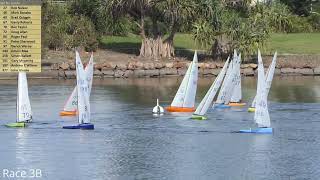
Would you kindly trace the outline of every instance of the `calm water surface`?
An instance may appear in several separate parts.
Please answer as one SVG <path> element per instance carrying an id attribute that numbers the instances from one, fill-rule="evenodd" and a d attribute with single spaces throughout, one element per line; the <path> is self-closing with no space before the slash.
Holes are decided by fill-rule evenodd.
<path id="1" fill-rule="evenodd" d="M 64 125 L 76 124 L 76 117 L 62 117 L 58 115 L 66 99 L 73 89 L 74 81 L 54 80 L 29 80 L 29 92 L 34 114 L 34 122 L 26 129 L 9 129 L 2 125 L 15 121 L 16 87 L 16 81 L 0 81 L 0 112 L 1 116 L 0 125 L 0 170 L 5 169 L 18 170 L 41 169 L 43 179 L 53 180 L 126 179 L 182 179 L 269 180 L 284 179 L 297 180 L 320 179 L 320 77 L 282 77 L 274 80 L 269 98 L 269 108 L 272 126 L 276 129 L 273 135 L 232 134 L 230 131 L 251 127 L 255 127 L 253 121 L 253 114 L 246 113 L 246 108 L 235 108 L 227 110 L 211 110 L 208 114 L 209 120 L 203 121 L 189 120 L 190 114 L 166 114 L 160 117 L 155 117 L 150 113 L 158 96 L 163 106 L 169 105 L 182 79 L 173 78 L 153 79 L 115 79 L 95 80 L 91 96 L 92 120 L 96 127 L 95 131 L 73 130 L 66 130 L 60 128 Z M 255 93 L 256 79 L 246 77 L 243 81 L 243 94 L 245 102 L 251 102 Z M 212 78 L 199 79 L 199 84 L 196 100 L 198 104 L 212 82 Z"/>

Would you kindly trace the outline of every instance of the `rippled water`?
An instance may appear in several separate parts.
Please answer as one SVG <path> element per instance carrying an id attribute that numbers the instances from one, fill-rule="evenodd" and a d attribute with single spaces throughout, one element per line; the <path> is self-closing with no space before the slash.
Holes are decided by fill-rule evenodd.
<path id="1" fill-rule="evenodd" d="M 246 112 L 246 108 L 241 109 L 237 108 L 226 110 L 216 110 L 208 112 L 208 121 L 198 121 L 189 119 L 190 114 L 166 114 L 160 117 L 154 117 L 151 113 L 152 108 L 155 104 L 155 100 L 158 96 L 163 106 L 169 105 L 181 80 L 176 78 L 148 79 L 115 79 L 95 80 L 91 98 L 92 114 L 92 121 L 96 127 L 95 131 L 72 130 L 61 129 L 62 125 L 75 124 L 77 119 L 73 117 L 58 117 L 59 111 L 73 88 L 74 81 L 54 80 L 29 80 L 29 90 L 34 116 L 34 122 L 26 129 L 11 129 L 0 126 L 0 169 L 18 170 L 41 169 L 43 179 L 55 180 L 122 179 L 222 179 L 227 180 L 288 179 L 292 180 L 311 179 L 319 179 L 320 175 L 320 112 L 320 77 L 282 77 L 274 80 L 269 98 L 269 108 L 272 126 L 276 129 L 273 135 L 233 134 L 229 131 L 237 130 L 254 126 L 253 115 Z M 0 103 L 1 125 L 15 121 L 16 81 L 0 81 Z M 255 94 L 255 79 L 246 77 L 243 81 L 243 94 L 245 102 L 250 102 Z M 212 78 L 204 78 L 199 81 L 197 97 L 198 104 L 212 82 Z"/>

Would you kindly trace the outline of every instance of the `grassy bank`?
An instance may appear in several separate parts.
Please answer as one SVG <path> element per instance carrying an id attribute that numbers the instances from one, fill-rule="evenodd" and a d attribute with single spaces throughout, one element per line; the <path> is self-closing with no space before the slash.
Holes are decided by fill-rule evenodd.
<path id="1" fill-rule="evenodd" d="M 265 50 L 264 49 L 265 53 L 270 54 L 276 50 L 281 54 L 320 54 L 320 33 L 296 33 L 294 34 L 272 34 L 272 35 Z M 108 49 L 120 50 L 123 49 L 139 49 L 141 40 L 139 36 L 132 34 L 126 37 L 112 36 L 106 36 L 101 39 L 101 46 Z M 176 49 L 204 49 L 200 47 L 202 46 L 196 44 L 190 34 L 177 34 L 175 37 L 174 42 Z"/>
<path id="2" fill-rule="evenodd" d="M 293 34 L 274 34 L 272 35 L 270 40 L 269 41 L 267 51 L 272 51 L 276 50 L 281 54 L 320 54 L 320 33 L 295 33 Z"/>

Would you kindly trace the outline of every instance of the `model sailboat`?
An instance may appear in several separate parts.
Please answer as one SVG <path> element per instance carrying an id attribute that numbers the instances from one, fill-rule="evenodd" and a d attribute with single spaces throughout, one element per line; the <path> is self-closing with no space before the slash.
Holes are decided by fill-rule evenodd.
<path id="1" fill-rule="evenodd" d="M 77 104 L 78 108 L 78 123 L 77 125 L 69 126 L 65 126 L 62 128 L 67 129 L 94 129 L 94 125 L 90 122 L 90 104 L 89 100 L 90 96 L 89 85 L 89 81 L 86 79 L 93 78 L 92 75 L 88 75 L 85 71 L 82 64 L 80 57 L 78 52 L 76 52 L 76 62 L 77 82 L 77 94 L 78 100 Z"/>
<path id="2" fill-rule="evenodd" d="M 32 120 L 32 114 L 30 102 L 28 92 L 28 86 L 26 74 L 25 72 L 19 72 L 18 77 L 18 83 L 17 98 L 17 102 L 16 106 L 17 110 L 17 118 L 15 123 L 11 123 L 5 125 L 8 127 L 25 127 L 27 122 L 31 122 Z"/>
<path id="3" fill-rule="evenodd" d="M 223 81 L 223 79 L 226 73 L 229 62 L 229 58 L 228 58 L 221 71 L 215 80 L 197 108 L 195 112 L 192 116 L 191 118 L 193 119 L 204 120 L 208 118 L 205 116 L 204 116 L 208 110 L 212 105 L 213 104 L 213 100 L 215 96 Z"/>
<path id="4" fill-rule="evenodd" d="M 233 89 L 230 91 L 233 91 L 230 101 L 228 105 L 231 106 L 244 106 L 247 104 L 240 101 L 242 101 L 242 91 L 241 80 L 241 76 L 240 65 L 238 65 L 235 70 L 236 72 L 236 76 L 234 80 L 235 81 L 235 85 Z M 241 62 L 241 54 L 239 54 L 237 58 L 238 58 L 240 64 Z"/>
<path id="5" fill-rule="evenodd" d="M 266 90 L 267 96 L 268 96 L 271 86 L 275 70 L 277 57 L 277 53 L 276 51 L 273 57 L 272 63 L 269 66 L 268 71 L 267 69 L 266 80 Z M 248 112 L 255 112 L 256 100 L 256 95 L 255 97 L 250 108 L 248 108 Z M 263 59 L 262 58 L 261 55 L 260 50 L 258 50 L 258 54 L 259 58 Z"/>
<path id="6" fill-rule="evenodd" d="M 157 105 L 153 108 L 152 112 L 154 113 L 152 114 L 160 115 L 164 114 L 164 110 L 162 106 L 159 105 L 159 99 L 157 99 Z"/>
<path id="7" fill-rule="evenodd" d="M 67 100 L 64 106 L 63 111 L 60 112 L 60 116 L 75 116 L 77 113 L 77 105 L 78 99 L 77 94 L 77 86 L 76 86 Z M 88 78 L 86 80 L 88 81 L 89 95 L 90 95 L 91 90 L 92 86 L 93 74 L 94 67 L 93 62 L 93 55 L 92 53 L 90 59 L 85 69 L 85 73 L 86 73 Z"/>
<path id="8" fill-rule="evenodd" d="M 234 50 L 234 54 L 232 62 L 229 65 L 226 76 L 224 79 L 222 86 L 218 95 L 216 103 L 215 102 L 214 107 L 219 108 L 230 108 L 229 103 L 231 100 L 235 87 L 239 82 L 238 69 L 240 69 L 240 65 L 241 61 L 240 57 L 238 56 L 236 50 Z"/>
<path id="9" fill-rule="evenodd" d="M 170 106 L 165 109 L 170 112 L 194 112 L 195 110 L 194 106 L 197 87 L 198 73 L 198 62 L 197 53 L 195 52 L 193 59 L 193 60 L 190 64 L 181 84 Z"/>
<path id="10" fill-rule="evenodd" d="M 258 83 L 257 87 L 256 104 L 256 108 L 254 118 L 255 121 L 258 126 L 258 128 L 254 129 L 244 130 L 240 130 L 239 133 L 257 133 L 266 134 L 271 133 L 274 131 L 271 127 L 270 119 L 268 110 L 267 99 L 267 85 L 265 77 L 264 68 L 261 56 L 259 51 L 258 60 Z"/>

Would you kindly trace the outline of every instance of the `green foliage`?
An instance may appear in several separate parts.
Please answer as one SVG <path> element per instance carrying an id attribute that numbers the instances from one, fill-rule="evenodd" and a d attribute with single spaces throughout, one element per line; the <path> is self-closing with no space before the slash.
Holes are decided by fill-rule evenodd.
<path id="1" fill-rule="evenodd" d="M 232 18 L 230 25 L 226 32 L 230 39 L 231 49 L 237 49 L 241 51 L 244 56 L 253 54 L 259 48 L 264 48 L 265 45 L 270 33 L 270 28 L 268 25 L 267 19 L 265 18 L 260 14 L 251 14 L 250 13 L 249 18 L 237 18 L 239 19 Z"/>
<path id="2" fill-rule="evenodd" d="M 133 25 L 130 21 L 129 18 L 123 17 L 115 19 L 107 19 L 107 24 L 106 29 L 108 33 L 109 34 L 119 36 L 126 36 L 131 32 L 133 31 Z"/>
<path id="3" fill-rule="evenodd" d="M 208 22 L 203 20 L 204 19 L 200 19 L 194 23 L 193 26 L 192 35 L 193 33 L 193 38 L 197 40 L 196 42 L 199 43 L 200 47 L 203 48 L 207 48 L 213 44 L 215 37 L 214 38 L 214 33 L 213 29 L 209 23 Z"/>
<path id="4" fill-rule="evenodd" d="M 256 52 L 257 48 L 264 49 L 272 32 L 283 32 L 287 33 L 308 32 L 313 32 L 313 29 L 319 29 L 319 17 L 315 15 L 309 18 L 293 15 L 288 7 L 285 5 L 276 1 L 268 4 L 264 3 L 259 3 L 255 6 L 249 6 L 250 1 L 243 1 L 242 3 L 235 5 L 229 5 L 225 6 L 221 1 L 215 0 L 201 0 L 200 4 L 203 10 L 198 12 L 197 19 L 194 24 L 192 33 L 195 40 L 203 46 L 208 47 L 214 43 L 213 49 L 213 53 L 220 53 L 220 51 L 228 50 L 230 53 L 234 49 L 238 49 L 245 55 L 249 55 Z M 223 45 L 217 46 L 216 44 L 220 43 Z M 224 45 L 223 49 L 220 48 Z"/>
<path id="5" fill-rule="evenodd" d="M 67 35 L 71 37 L 70 38 L 71 41 L 67 42 L 68 44 L 67 48 L 70 49 L 74 47 L 84 47 L 86 50 L 91 51 L 96 50 L 98 46 L 98 43 L 94 25 L 87 17 L 83 16 L 73 16 L 71 20 L 69 26 L 67 30 Z"/>
<path id="6" fill-rule="evenodd" d="M 318 13 L 312 13 L 308 18 L 308 22 L 310 23 L 314 30 L 314 31 L 318 31 L 319 33 L 320 29 L 320 14 Z"/>
<path id="7" fill-rule="evenodd" d="M 311 0 L 281 0 L 279 1 L 289 6 L 290 8 L 294 13 L 295 14 L 301 16 L 308 16 L 310 14 L 311 6 Z"/>
<path id="8" fill-rule="evenodd" d="M 268 24 L 271 28 L 273 32 L 289 32 L 291 27 L 292 27 L 292 23 L 291 20 L 293 15 L 292 14 L 287 6 L 281 3 L 275 2 L 269 5 L 267 4 L 258 4 L 253 10 L 255 14 L 260 14 L 265 19 L 266 19 Z"/>
<path id="9" fill-rule="evenodd" d="M 313 28 L 312 25 L 311 25 L 306 17 L 302 17 L 295 15 L 294 15 L 290 17 L 290 22 L 291 20 L 292 25 L 288 31 L 288 32 L 293 33 L 311 32 L 313 32 Z"/>
<path id="10" fill-rule="evenodd" d="M 243 11 L 239 11 L 233 7 L 231 8 L 226 8 L 218 1 L 212 1 L 202 0 L 204 7 L 203 16 L 199 16 L 194 26 L 193 34 L 196 41 L 203 45 L 212 45 L 215 41 L 215 46 L 211 46 L 214 48 L 220 48 L 218 49 L 213 49 L 214 53 L 220 53 L 220 51 L 229 51 L 223 53 L 228 53 L 233 51 L 233 49 L 237 49 L 241 51 L 243 55 L 249 55 L 257 50 L 256 49 L 264 46 L 267 39 L 268 39 L 270 31 L 270 27 L 268 25 L 268 19 L 263 15 L 265 14 L 257 10 L 253 11 L 254 10 L 247 11 L 247 9 Z M 217 45 L 216 46 L 217 42 L 224 45 Z"/>
<path id="11" fill-rule="evenodd" d="M 73 16 L 68 13 L 68 9 L 66 6 L 56 5 L 48 5 L 45 10 L 45 12 L 43 15 L 43 19 L 45 20 L 44 29 L 44 40 L 45 45 L 51 49 L 60 50 L 71 49 L 77 47 L 83 47 L 87 50 L 91 51 L 97 49 L 98 45 L 97 37 L 96 32 L 94 25 L 90 20 L 90 19 L 84 16 Z"/>
<path id="12" fill-rule="evenodd" d="M 137 32 L 140 34 L 144 34 L 149 37 L 163 36 L 167 33 L 174 33 L 179 30 L 182 24 L 187 24 L 192 21 L 194 13 L 196 9 L 196 2 L 193 0 L 178 0 L 154 1 L 134 0 L 130 1 L 126 0 L 109 0 L 105 2 L 104 6 L 108 8 L 106 9 L 111 12 L 113 19 L 117 21 L 122 18 L 129 18 L 132 23 L 131 25 L 131 29 L 137 30 L 137 25 L 141 31 Z M 142 29 L 145 32 L 141 32 Z"/>
<path id="13" fill-rule="evenodd" d="M 58 50 L 61 49 L 65 49 L 66 42 L 67 36 L 66 32 L 70 23 L 71 18 L 67 12 L 67 9 L 62 6 L 54 5 L 48 5 L 45 10 L 46 10 L 43 14 L 44 30 L 44 39 L 45 43 L 50 49 L 54 49 Z"/>
<path id="14" fill-rule="evenodd" d="M 74 16 L 84 16 L 90 19 L 90 20 L 94 25 L 94 27 L 97 32 L 97 33 L 102 34 L 106 33 L 108 24 L 107 23 L 110 18 L 105 10 L 102 5 L 103 0 L 74 0 L 69 2 L 68 6 L 69 14 L 73 15 Z"/>
<path id="15" fill-rule="evenodd" d="M 133 33 L 139 35 L 143 34 L 149 38 L 160 36 L 172 39 L 177 31 L 192 32 L 193 37 L 197 43 L 195 46 L 203 48 L 212 48 L 217 42 L 221 43 L 224 49 L 231 51 L 235 48 L 248 55 L 256 51 L 257 47 L 263 49 L 271 33 L 286 33 L 309 32 L 320 31 L 320 15 L 316 13 L 309 14 L 310 2 L 305 0 L 281 0 L 284 4 L 274 1 L 268 4 L 258 4 L 255 6 L 250 6 L 251 0 L 244 0 L 235 5 L 224 3 L 228 1 L 214 0 L 165 0 L 156 1 L 134 0 L 73 0 L 64 5 L 54 5 L 43 0 L 42 13 L 43 43 L 51 49 L 61 50 L 70 49 L 81 46 L 90 51 L 95 50 L 98 46 L 98 42 L 104 34 L 122 36 L 129 36 Z M 299 15 L 295 15 L 291 12 L 293 12 Z"/>

